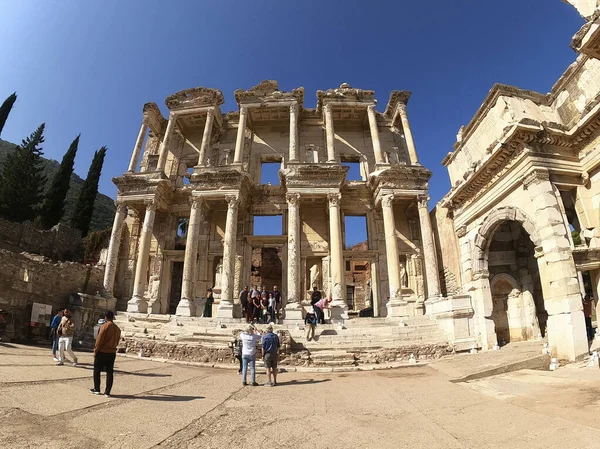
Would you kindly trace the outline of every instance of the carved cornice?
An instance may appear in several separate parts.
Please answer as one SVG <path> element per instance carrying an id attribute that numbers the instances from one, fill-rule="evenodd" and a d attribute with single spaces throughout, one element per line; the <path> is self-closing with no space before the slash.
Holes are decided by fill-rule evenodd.
<path id="1" fill-rule="evenodd" d="M 160 110 L 156 104 L 152 102 L 144 103 L 143 110 L 143 118 L 148 124 L 153 132 L 157 135 L 161 135 L 164 131 L 166 127 L 167 121 L 163 116 Z"/>
<path id="2" fill-rule="evenodd" d="M 193 173 L 191 177 L 191 183 L 194 191 L 201 191 L 206 190 L 210 191 L 215 190 L 240 189 L 248 186 L 250 175 L 225 165 L 224 167 L 205 167 L 200 170 Z"/>
<path id="3" fill-rule="evenodd" d="M 384 112 L 384 116 L 390 119 L 392 119 L 395 113 L 397 106 L 401 104 L 406 105 L 410 98 L 412 92 L 404 90 L 399 91 L 395 90 L 391 92 L 389 100 L 387 104 Z"/>
<path id="4" fill-rule="evenodd" d="M 171 95 L 166 98 L 165 103 L 170 110 L 178 110 L 206 106 L 218 106 L 224 103 L 224 98 L 222 93 L 219 89 L 202 87 L 197 87 L 183 90 Z"/>
<path id="5" fill-rule="evenodd" d="M 355 101 L 362 102 L 375 102 L 375 92 L 372 90 L 366 90 L 353 88 L 347 83 L 342 83 L 338 89 L 329 89 L 325 91 L 317 90 L 317 112 L 321 111 L 325 103 L 332 101 L 333 102 Z"/>
<path id="6" fill-rule="evenodd" d="M 550 175 L 548 170 L 544 168 L 536 168 L 530 172 L 523 178 L 522 183 L 523 187 L 527 190 L 532 184 L 538 184 L 550 180 Z"/>
<path id="7" fill-rule="evenodd" d="M 287 188 L 294 187 L 303 187 L 312 188 L 316 187 L 339 188 L 343 186 L 349 167 L 336 164 L 292 164 L 290 163 L 286 169 L 280 170 L 280 174 L 281 184 Z"/>
<path id="8" fill-rule="evenodd" d="M 290 92 L 280 91 L 276 80 L 265 80 L 248 90 L 240 89 L 237 90 L 233 93 L 238 104 L 245 103 L 262 103 L 286 101 L 296 101 L 300 109 L 303 107 L 304 93 L 304 88 L 301 87 L 294 89 Z"/>
<path id="9" fill-rule="evenodd" d="M 372 173 L 369 178 L 369 184 L 374 191 L 382 188 L 400 190 L 426 190 L 428 186 L 428 181 L 431 176 L 431 171 L 421 166 L 393 165 L 380 171 Z"/>

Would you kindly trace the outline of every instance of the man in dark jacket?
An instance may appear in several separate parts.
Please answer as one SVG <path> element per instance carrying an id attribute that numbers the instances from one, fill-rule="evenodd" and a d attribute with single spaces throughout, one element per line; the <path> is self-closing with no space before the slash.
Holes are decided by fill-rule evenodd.
<path id="1" fill-rule="evenodd" d="M 100 395 L 100 374 L 102 370 L 106 370 L 106 387 L 104 393 L 105 397 L 110 397 L 113 381 L 113 373 L 118 343 L 119 343 L 121 332 L 118 326 L 113 322 L 115 314 L 111 311 L 107 311 L 105 315 L 106 322 L 101 327 L 97 337 L 94 349 L 94 371 L 93 375 L 94 383 L 94 388 L 89 390 L 93 394 Z"/>
<path id="2" fill-rule="evenodd" d="M 59 337 L 57 334 L 57 330 L 61 322 L 64 313 L 62 309 L 57 312 L 57 313 L 53 319 L 50 326 L 50 336 L 52 340 L 52 350 L 53 360 L 58 363 L 59 359 L 55 356 L 58 348 L 58 341 Z"/>

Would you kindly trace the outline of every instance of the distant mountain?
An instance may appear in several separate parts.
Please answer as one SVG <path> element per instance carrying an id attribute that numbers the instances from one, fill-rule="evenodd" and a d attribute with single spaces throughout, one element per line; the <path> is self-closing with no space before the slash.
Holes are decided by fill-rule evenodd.
<path id="1" fill-rule="evenodd" d="M 105 195 L 98 193 L 95 202 L 90 231 L 101 230 L 112 226 L 115 212 L 114 200 Z M 65 213 L 61 221 L 69 224 L 84 180 L 74 173 L 71 176 L 70 188 L 68 192 L 66 200 Z M 44 171 L 48 179 L 46 189 L 48 189 L 51 183 L 53 177 L 58 170 L 60 163 L 54 160 L 44 159 Z M 16 146 L 15 144 L 0 139 L 0 171 L 2 168 L 6 157 L 9 152 L 13 151 Z"/>

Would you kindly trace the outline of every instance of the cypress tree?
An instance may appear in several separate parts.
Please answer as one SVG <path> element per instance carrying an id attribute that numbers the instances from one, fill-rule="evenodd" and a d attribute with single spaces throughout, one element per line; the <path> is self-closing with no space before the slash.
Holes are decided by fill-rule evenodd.
<path id="1" fill-rule="evenodd" d="M 17 98 L 16 91 L 6 99 L 0 107 L 0 136 L 12 108 Z"/>
<path id="2" fill-rule="evenodd" d="M 82 236 L 86 236 L 88 233 L 93 214 L 95 201 L 98 191 L 98 187 L 106 151 L 106 147 L 102 147 L 100 150 L 96 151 L 89 169 L 87 177 L 82 187 L 72 219 L 71 224 L 73 228 L 81 230 Z"/>
<path id="3" fill-rule="evenodd" d="M 19 222 L 34 219 L 38 211 L 38 206 L 43 196 L 43 191 L 46 181 L 46 177 L 43 173 L 42 149 L 39 147 L 44 141 L 43 133 L 46 125 L 42 124 L 11 153 L 7 155 L 0 179 L 0 216 L 8 220 Z"/>
<path id="4" fill-rule="evenodd" d="M 59 223 L 64 214 L 65 202 L 66 196 L 68 191 L 79 141 L 80 135 L 78 135 L 71 144 L 69 148 L 63 157 L 62 161 L 58 170 L 54 177 L 50 188 L 46 194 L 41 210 L 40 219 L 40 223 L 45 229 L 49 229 Z"/>

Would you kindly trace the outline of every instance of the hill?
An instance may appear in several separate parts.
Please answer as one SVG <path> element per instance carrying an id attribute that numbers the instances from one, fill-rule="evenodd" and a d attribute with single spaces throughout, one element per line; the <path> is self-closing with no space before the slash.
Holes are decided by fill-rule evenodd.
<path id="1" fill-rule="evenodd" d="M 114 200 L 104 194 L 98 193 L 95 202 L 90 231 L 101 230 L 112 226 L 115 212 Z M 70 187 L 66 199 L 65 214 L 62 221 L 66 223 L 70 222 L 78 197 L 84 181 L 81 177 L 74 173 L 71 175 Z M 52 178 L 58 170 L 60 164 L 57 161 L 44 158 L 44 172 L 49 180 L 45 189 L 49 188 Z M 1 170 L 7 154 L 15 149 L 15 144 L 0 139 L 0 170 Z"/>

